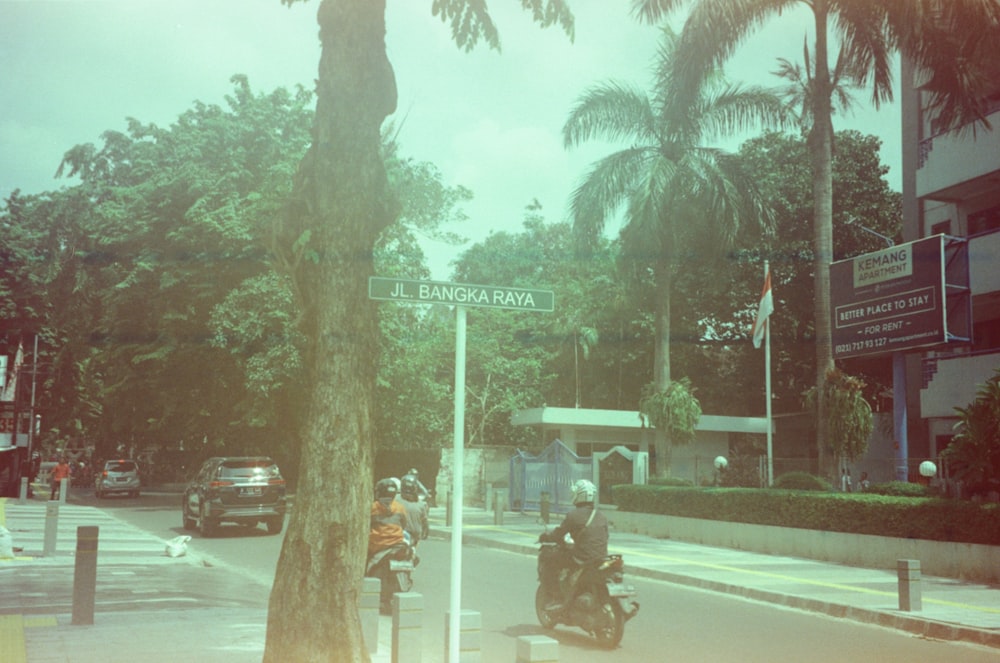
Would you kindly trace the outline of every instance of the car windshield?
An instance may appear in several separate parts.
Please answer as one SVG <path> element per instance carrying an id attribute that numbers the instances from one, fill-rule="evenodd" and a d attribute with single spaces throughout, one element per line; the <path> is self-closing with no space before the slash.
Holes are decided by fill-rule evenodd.
<path id="1" fill-rule="evenodd" d="M 121 472 L 131 472 L 136 470 L 136 466 L 134 462 L 128 461 L 118 461 L 114 462 L 108 462 L 105 467 L 106 471 Z"/>
<path id="2" fill-rule="evenodd" d="M 222 466 L 220 476 L 226 478 L 268 478 L 279 477 L 280 473 L 276 464 L 270 460 L 248 460 L 244 461 L 226 461 Z"/>

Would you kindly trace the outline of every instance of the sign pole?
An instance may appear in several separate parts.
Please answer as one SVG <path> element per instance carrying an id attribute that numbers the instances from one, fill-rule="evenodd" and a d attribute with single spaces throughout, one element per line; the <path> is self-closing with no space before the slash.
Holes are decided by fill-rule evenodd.
<path id="1" fill-rule="evenodd" d="M 449 613 L 449 661 L 455 663 L 459 662 L 462 561 L 462 546 L 464 450 L 464 427 L 466 352 L 466 309 L 462 306 L 456 306 L 455 388 L 454 401 L 454 425 L 452 482 L 451 575 Z"/>
<path id="2" fill-rule="evenodd" d="M 773 462 L 772 417 L 771 364 L 770 331 L 770 315 L 765 321 L 765 362 L 766 366 L 765 379 L 766 407 L 766 422 L 767 482 L 768 487 L 773 486 L 774 475 Z M 769 274 L 769 261 L 764 261 L 764 277 L 766 282 Z"/>

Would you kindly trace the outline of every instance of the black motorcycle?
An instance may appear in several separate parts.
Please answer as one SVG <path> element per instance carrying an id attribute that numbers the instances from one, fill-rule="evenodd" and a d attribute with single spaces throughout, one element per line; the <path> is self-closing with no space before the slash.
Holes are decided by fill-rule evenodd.
<path id="1" fill-rule="evenodd" d="M 536 612 L 540 623 L 545 629 L 550 629 L 560 623 L 581 628 L 594 636 L 602 646 L 610 649 L 616 647 L 623 637 L 625 623 L 637 614 L 640 605 L 633 599 L 637 594 L 635 587 L 624 584 L 624 563 L 621 555 L 611 555 L 584 566 L 580 572 L 569 602 L 564 604 L 563 584 L 570 581 L 568 569 L 561 569 L 559 579 L 548 580 L 543 577 L 544 570 L 553 568 L 553 559 L 567 554 L 565 543 L 542 543 L 539 551 L 538 564 L 539 585 L 535 599 Z"/>
<path id="2" fill-rule="evenodd" d="M 409 592 L 413 585 L 411 574 L 416 566 L 417 560 L 414 547 L 404 542 L 395 545 L 380 551 L 369 557 L 366 567 L 365 576 L 377 578 L 381 580 L 380 603 L 380 613 L 385 614 L 390 614 L 392 597 L 395 592 Z"/>

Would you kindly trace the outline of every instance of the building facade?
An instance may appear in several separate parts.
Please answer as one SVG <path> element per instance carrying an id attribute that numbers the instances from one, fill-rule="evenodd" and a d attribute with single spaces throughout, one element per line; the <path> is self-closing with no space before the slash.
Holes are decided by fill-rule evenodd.
<path id="1" fill-rule="evenodd" d="M 920 74 L 904 60 L 901 76 L 903 208 L 903 240 L 908 242 L 942 233 L 968 243 L 970 296 L 972 328 L 971 342 L 958 343 L 931 351 L 909 354 L 906 358 L 907 427 L 910 458 L 934 458 L 949 444 L 956 421 L 955 407 L 965 407 L 974 400 L 978 387 L 1000 369 L 1000 66 L 995 67 L 993 92 L 988 96 L 990 131 L 981 126 L 947 133 L 940 131 L 926 105 L 925 93 L 920 90 Z"/>

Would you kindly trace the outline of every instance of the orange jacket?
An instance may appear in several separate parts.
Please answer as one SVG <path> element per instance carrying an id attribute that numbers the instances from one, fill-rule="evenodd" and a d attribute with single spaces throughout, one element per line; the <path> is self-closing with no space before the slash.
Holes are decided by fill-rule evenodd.
<path id="1" fill-rule="evenodd" d="M 55 466 L 52 471 L 52 479 L 56 481 L 60 481 L 70 476 L 70 467 L 66 462 L 61 462 Z"/>
<path id="2" fill-rule="evenodd" d="M 404 538 L 403 534 L 406 523 L 406 515 L 404 507 L 394 500 L 388 508 L 376 499 L 372 505 L 371 510 L 370 531 L 368 549 L 368 556 L 370 557 L 377 552 L 403 542 Z"/>

